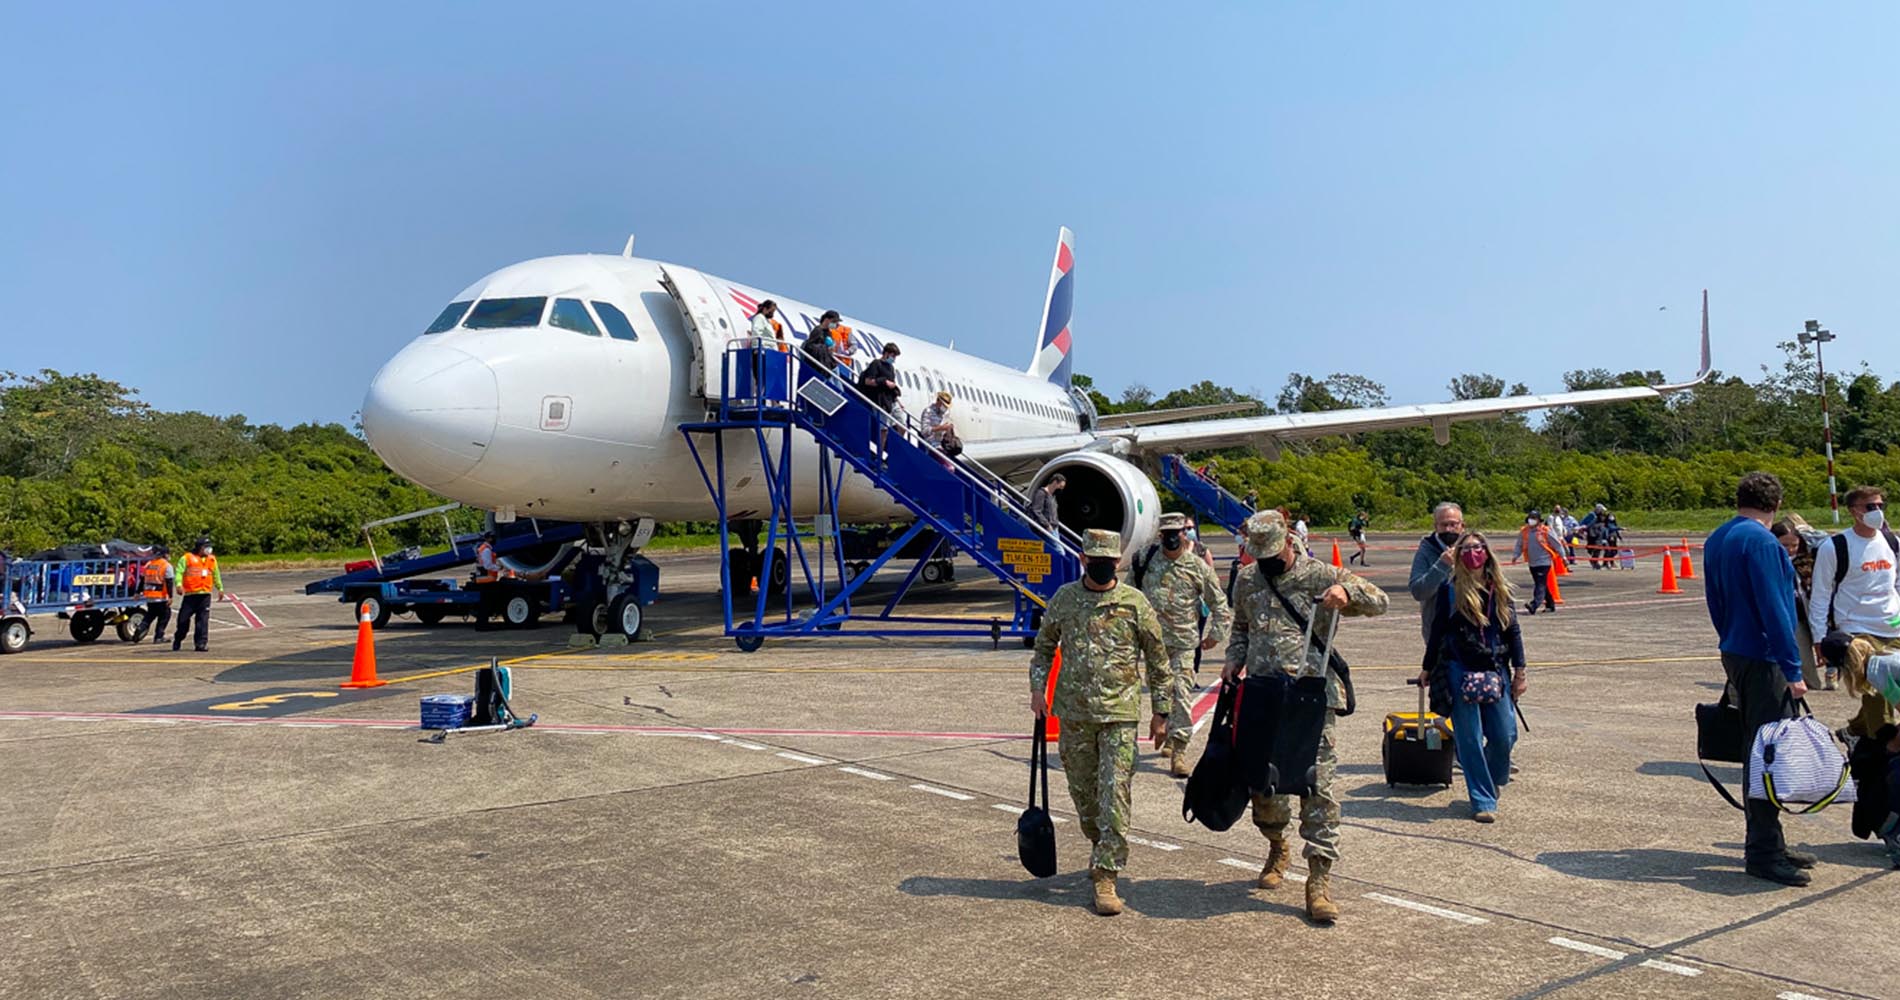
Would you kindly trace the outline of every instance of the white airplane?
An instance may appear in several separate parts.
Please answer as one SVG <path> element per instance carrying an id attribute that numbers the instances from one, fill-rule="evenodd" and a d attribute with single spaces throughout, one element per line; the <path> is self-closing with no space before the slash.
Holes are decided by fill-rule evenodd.
<path id="1" fill-rule="evenodd" d="M 372 448 L 396 472 L 420 486 L 509 520 L 521 516 L 595 524 L 613 566 L 645 541 L 655 520 L 711 520 L 717 513 L 679 426 L 705 419 L 721 396 L 721 360 L 731 341 L 745 338 L 760 301 L 775 300 L 789 341 L 800 342 L 825 309 L 686 267 L 633 257 L 631 238 L 623 254 L 551 256 L 506 266 L 467 287 L 374 377 L 361 410 L 362 427 Z M 1074 238 L 1065 227 L 1060 232 L 1034 354 L 1026 369 L 1012 369 L 849 316 L 852 361 L 861 369 L 888 342 L 897 343 L 904 404 L 918 413 L 939 389 L 953 394 L 952 416 L 969 458 L 1032 489 L 1060 471 L 1068 479 L 1060 507 L 1067 527 L 1119 529 L 1131 550 L 1154 536 L 1159 503 L 1153 482 L 1137 463 L 1170 452 L 1251 444 L 1274 457 L 1283 441 L 1410 426 L 1431 426 L 1444 444 L 1451 423 L 1522 411 L 1656 398 L 1707 378 L 1709 354 L 1705 292 L 1700 372 L 1684 383 L 1392 407 L 1188 420 L 1234 409 L 1217 407 L 1102 417 L 1070 382 Z M 837 511 L 848 521 L 906 520 L 908 512 L 866 478 L 854 476 L 843 488 Z M 752 447 L 752 461 L 727 467 L 732 506 L 767 509 L 766 478 Z M 819 501 L 813 475 L 795 475 L 794 513 L 817 513 Z M 816 469 L 817 445 L 794 441 L 794 462 Z"/>

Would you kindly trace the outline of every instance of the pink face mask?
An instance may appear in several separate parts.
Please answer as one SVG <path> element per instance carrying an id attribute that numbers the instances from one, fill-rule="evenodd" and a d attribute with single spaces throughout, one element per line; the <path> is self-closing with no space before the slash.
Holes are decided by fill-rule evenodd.
<path id="1" fill-rule="evenodd" d="M 1486 563 L 1489 554 L 1483 550 L 1468 550 L 1460 553 L 1460 558 L 1465 566 L 1474 570 L 1481 569 Z"/>

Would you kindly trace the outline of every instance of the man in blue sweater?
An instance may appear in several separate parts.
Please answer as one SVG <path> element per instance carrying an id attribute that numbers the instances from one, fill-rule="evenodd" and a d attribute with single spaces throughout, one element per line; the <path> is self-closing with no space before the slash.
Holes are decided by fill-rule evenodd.
<path id="1" fill-rule="evenodd" d="M 1743 723 L 1746 758 L 1758 727 L 1791 715 L 1787 695 L 1797 700 L 1806 694 L 1795 636 L 1795 573 L 1789 556 L 1769 530 L 1783 497 L 1783 487 L 1773 474 L 1753 472 L 1742 477 L 1737 488 L 1737 516 L 1718 528 L 1707 540 L 1704 551 L 1707 606 L 1720 640 L 1721 659 Z M 1744 863 L 1748 874 L 1786 885 L 1805 886 L 1812 881 L 1806 870 L 1816 864 L 1815 856 L 1787 849 L 1776 806 L 1766 800 L 1747 799 Z"/>

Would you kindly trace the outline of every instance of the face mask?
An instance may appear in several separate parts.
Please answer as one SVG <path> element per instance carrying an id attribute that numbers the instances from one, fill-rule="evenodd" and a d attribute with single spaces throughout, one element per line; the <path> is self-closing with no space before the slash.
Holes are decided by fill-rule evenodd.
<path id="1" fill-rule="evenodd" d="M 1541 522 L 1535 518 L 1527 518 L 1525 523 L 1529 526 L 1536 526 Z"/>
<path id="2" fill-rule="evenodd" d="M 1460 557 L 1465 566 L 1470 569 L 1475 570 L 1483 568 L 1487 562 L 1488 553 L 1482 550 L 1461 552 Z"/>
<path id="3" fill-rule="evenodd" d="M 1181 547 L 1183 534 L 1181 530 L 1175 529 L 1161 531 L 1160 538 L 1165 549 L 1174 550 Z"/>
<path id="4" fill-rule="evenodd" d="M 1884 509 L 1870 509 L 1862 514 L 1860 518 L 1861 523 L 1867 527 L 1877 531 L 1884 525 Z"/>
<path id="5" fill-rule="evenodd" d="M 1436 537 L 1446 548 L 1454 545 L 1461 536 L 1461 532 L 1451 531 L 1437 532 Z"/>
<path id="6" fill-rule="evenodd" d="M 1118 566 L 1118 560 L 1099 558 L 1088 560 L 1085 567 L 1085 574 L 1089 580 L 1099 586 L 1112 582 L 1115 578 Z"/>
<path id="7" fill-rule="evenodd" d="M 1262 575 L 1269 579 L 1282 575 L 1288 568 L 1287 564 L 1277 555 L 1273 557 L 1258 560 L 1256 564 L 1259 568 Z"/>

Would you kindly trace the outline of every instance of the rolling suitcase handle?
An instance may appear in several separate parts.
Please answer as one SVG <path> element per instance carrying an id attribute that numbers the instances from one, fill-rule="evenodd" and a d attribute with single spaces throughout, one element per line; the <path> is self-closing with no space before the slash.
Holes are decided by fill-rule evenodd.
<path id="1" fill-rule="evenodd" d="M 1437 752 L 1442 746 L 1442 736 L 1436 725 L 1428 725 L 1426 710 L 1426 686 L 1416 678 L 1410 678 L 1405 683 L 1417 687 L 1419 694 L 1416 731 L 1418 735 L 1416 741 L 1423 740 L 1428 751 Z"/>

